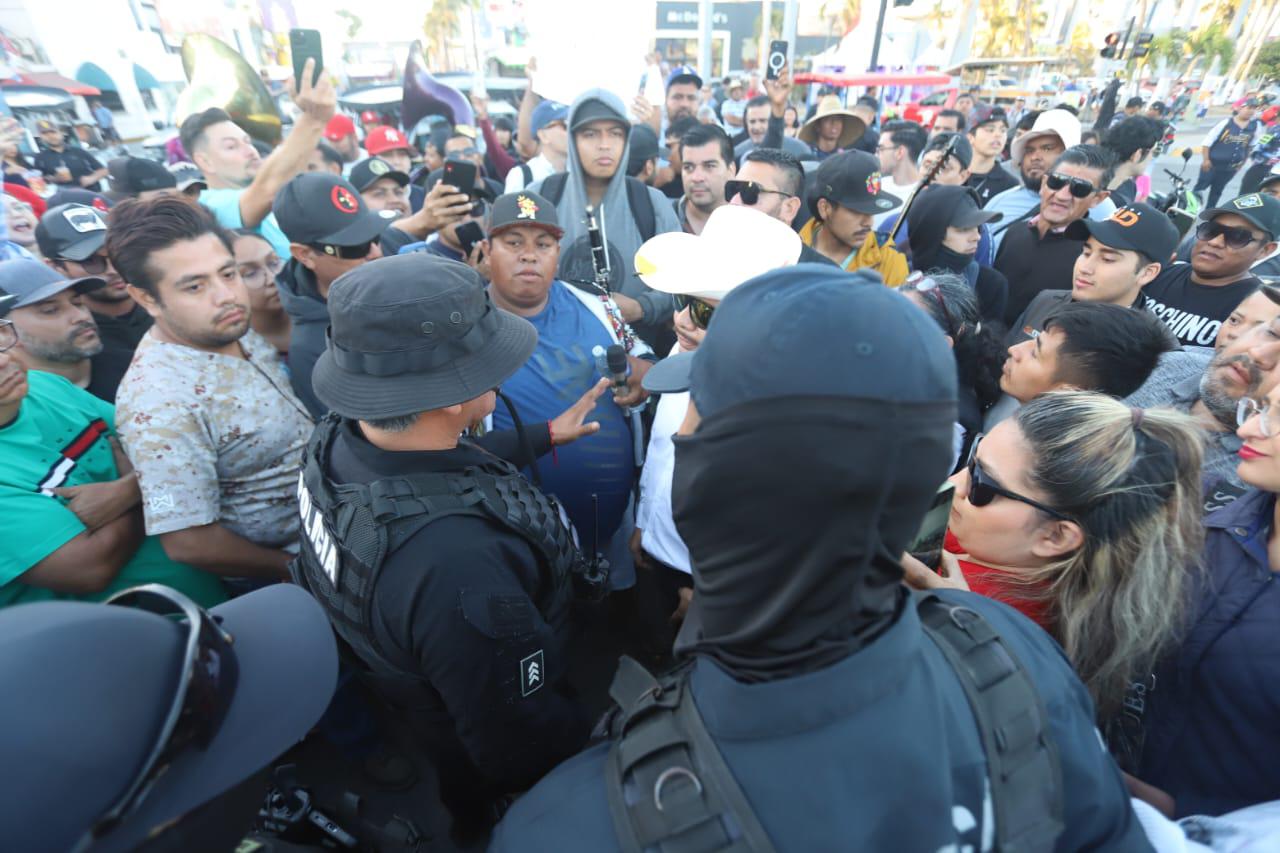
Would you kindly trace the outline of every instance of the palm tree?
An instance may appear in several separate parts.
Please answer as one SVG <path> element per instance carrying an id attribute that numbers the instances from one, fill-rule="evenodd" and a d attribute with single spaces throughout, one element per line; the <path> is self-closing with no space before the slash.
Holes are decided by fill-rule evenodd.
<path id="1" fill-rule="evenodd" d="M 479 0 L 434 0 L 423 21 L 423 31 L 429 47 L 427 58 L 432 69 L 447 70 L 451 67 L 448 48 L 451 41 L 460 34 L 461 22 L 460 13 L 469 7 L 473 9 L 479 6 Z"/>
<path id="2" fill-rule="evenodd" d="M 1190 78 L 1203 59 L 1205 63 L 1204 73 L 1211 73 L 1216 61 L 1225 69 L 1230 63 L 1235 53 L 1235 44 L 1227 35 L 1222 24 L 1216 22 L 1192 33 L 1187 42 L 1187 51 L 1190 57 L 1190 63 L 1184 75 Z"/>

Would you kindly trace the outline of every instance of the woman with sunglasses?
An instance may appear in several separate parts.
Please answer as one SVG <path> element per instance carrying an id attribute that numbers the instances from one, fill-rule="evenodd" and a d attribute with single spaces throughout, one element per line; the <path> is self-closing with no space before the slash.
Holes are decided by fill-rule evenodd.
<path id="1" fill-rule="evenodd" d="M 1102 724 L 1117 718 L 1132 682 L 1145 679 L 1182 624 L 1186 568 L 1195 564 L 1202 539 L 1199 498 L 1202 439 L 1191 418 L 1170 410 L 1132 410 L 1110 396 L 1084 392 L 1055 392 L 1034 399 L 973 444 L 967 468 L 951 478 L 956 488 L 943 560 L 944 577 L 905 560 L 912 585 L 965 587 L 1015 607 L 1057 639 L 1093 697 Z"/>
<path id="2" fill-rule="evenodd" d="M 250 302 L 251 327 L 269 341 L 281 355 L 287 358 L 292 328 L 291 319 L 283 307 L 275 278 L 284 266 L 271 245 L 262 235 L 251 229 L 237 229 L 235 233 L 233 249 L 239 273 L 247 288 Z"/>
<path id="3" fill-rule="evenodd" d="M 955 359 L 958 383 L 958 414 L 955 426 L 956 465 L 963 462 L 974 439 L 982 429 L 984 414 L 1001 396 L 1000 377 L 1007 350 L 995 327 L 984 322 L 980 314 L 978 297 L 963 278 L 953 273 L 934 271 L 927 275 L 913 273 L 899 290 L 914 304 L 929 315 L 945 334 Z"/>
<path id="4" fill-rule="evenodd" d="M 1191 624 L 1176 651 L 1156 673 L 1156 688 L 1147 699 L 1142 719 L 1145 741 L 1137 776 L 1175 797 L 1178 815 L 1224 813 L 1258 802 L 1280 799 L 1280 732 L 1275 711 L 1280 707 L 1280 649 L 1276 642 L 1276 629 L 1280 622 L 1280 585 L 1275 580 L 1280 564 L 1280 419 L 1280 389 L 1270 391 L 1261 401 L 1245 398 L 1239 403 L 1237 435 L 1243 440 L 1237 474 L 1251 490 L 1205 518 L 1204 575 L 1197 586 Z"/>

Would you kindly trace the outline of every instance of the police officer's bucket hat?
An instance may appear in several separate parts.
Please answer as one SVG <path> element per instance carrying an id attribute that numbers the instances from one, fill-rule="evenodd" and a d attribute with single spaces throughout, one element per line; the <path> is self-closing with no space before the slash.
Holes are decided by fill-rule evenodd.
<path id="1" fill-rule="evenodd" d="M 531 323 L 492 305 L 481 277 L 466 265 L 427 253 L 413 253 L 374 260 L 345 273 L 332 284 L 328 296 L 330 319 L 327 347 L 318 360 L 311 378 L 315 394 L 332 412 L 359 421 L 392 418 L 443 408 L 477 398 L 510 377 L 527 361 L 536 346 L 537 334 Z"/>

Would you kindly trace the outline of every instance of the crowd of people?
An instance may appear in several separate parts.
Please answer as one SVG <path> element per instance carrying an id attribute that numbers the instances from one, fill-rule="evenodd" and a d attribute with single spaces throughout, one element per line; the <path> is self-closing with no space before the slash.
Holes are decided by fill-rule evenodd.
<path id="1" fill-rule="evenodd" d="M 405 731 L 435 772 L 456 843 L 499 850 L 1136 850 L 1265 849 L 1280 842 L 1274 633 L 1280 560 L 1280 289 L 1266 277 L 1280 250 L 1280 173 L 1221 202 L 1259 133 L 1251 100 L 1213 129 L 1202 152 L 1208 206 L 1185 235 L 1148 198 L 1147 172 L 1165 127 L 1132 102 L 1106 128 L 1086 130 L 1070 105 L 1012 115 L 963 91 L 927 126 L 886 117 L 876 97 L 821 96 L 807 112 L 788 74 L 707 85 L 693 67 L 673 68 L 660 105 L 588 87 L 569 105 L 525 94 L 517 120 L 493 119 L 477 97 L 475 127 L 438 123 L 419 149 L 378 115 L 344 116 L 325 76 L 290 87 L 299 114 L 288 137 L 268 153 L 220 108 L 184 120 L 178 164 L 124 156 L 104 166 L 47 127 L 33 169 L 61 188 L 51 199 L 17 185 L 21 153 L 5 155 L 6 259 L 0 261 L 0 448 L 4 453 L 0 620 L 5 764 L 26 781 L 0 805 L 0 827 L 15 849 L 127 849 L 165 835 L 182 849 L 229 849 L 254 828 L 266 768 L 301 738 L 333 738 L 378 719 L 381 749 Z"/>

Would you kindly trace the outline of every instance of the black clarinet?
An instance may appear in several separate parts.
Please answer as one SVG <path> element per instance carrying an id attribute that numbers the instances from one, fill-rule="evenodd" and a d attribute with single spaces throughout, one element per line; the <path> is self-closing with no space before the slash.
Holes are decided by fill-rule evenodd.
<path id="1" fill-rule="evenodd" d="M 594 207 L 589 205 L 586 208 L 586 219 L 587 231 L 590 245 L 595 284 L 606 294 L 611 292 L 608 256 L 605 244 Z"/>

